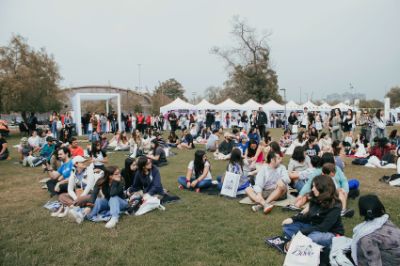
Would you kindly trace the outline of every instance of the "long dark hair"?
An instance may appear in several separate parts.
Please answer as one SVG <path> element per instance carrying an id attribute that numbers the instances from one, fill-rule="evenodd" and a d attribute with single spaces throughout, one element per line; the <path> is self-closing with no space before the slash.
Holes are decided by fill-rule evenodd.
<path id="1" fill-rule="evenodd" d="M 102 183 L 107 185 L 110 179 L 110 175 L 111 176 L 113 175 L 115 171 L 119 169 L 117 166 L 109 166 L 105 168 L 104 173 L 104 183 Z"/>
<path id="2" fill-rule="evenodd" d="M 100 141 L 95 141 L 92 143 L 91 150 L 91 151 L 93 155 L 97 155 L 101 150 L 101 145 Z M 97 148 L 97 147 L 100 143 L 100 149 Z"/>
<path id="3" fill-rule="evenodd" d="M 198 178 L 203 172 L 205 163 L 203 160 L 204 155 L 206 154 L 204 150 L 198 150 L 195 152 L 194 159 L 194 169 L 195 177 Z"/>
<path id="4" fill-rule="evenodd" d="M 237 148 L 233 148 L 231 152 L 231 155 L 229 163 L 233 165 L 237 163 L 239 164 L 242 169 L 243 169 L 243 161 L 242 154 L 241 150 Z"/>
<path id="5" fill-rule="evenodd" d="M 143 175 L 145 171 L 145 167 L 147 163 L 148 159 L 146 156 L 140 156 L 138 159 L 137 163 L 138 171 L 140 171 Z"/>
<path id="6" fill-rule="evenodd" d="M 313 184 L 316 188 L 318 190 L 319 194 L 318 196 L 315 196 L 313 191 L 311 191 L 311 201 L 320 205 L 324 208 L 331 208 L 335 206 L 340 201 L 337 194 L 336 187 L 331 177 L 323 175 L 319 175 L 313 179 Z"/>
<path id="7" fill-rule="evenodd" d="M 249 143 L 247 150 L 247 155 L 249 158 L 254 157 L 256 153 L 258 148 L 258 144 L 256 140 L 252 139 L 251 140 L 250 138 Z M 251 148 L 251 145 L 254 144 L 256 145 L 256 148 L 254 149 Z"/>
<path id="8" fill-rule="evenodd" d="M 378 109 L 376 113 L 376 118 L 380 120 L 382 119 L 380 114 L 381 110 L 382 109 Z"/>
<path id="9" fill-rule="evenodd" d="M 281 155 L 282 152 L 281 151 L 280 145 L 275 141 L 274 141 L 269 144 L 269 145 L 271 149 L 271 151 L 273 151 L 278 154 Z"/>

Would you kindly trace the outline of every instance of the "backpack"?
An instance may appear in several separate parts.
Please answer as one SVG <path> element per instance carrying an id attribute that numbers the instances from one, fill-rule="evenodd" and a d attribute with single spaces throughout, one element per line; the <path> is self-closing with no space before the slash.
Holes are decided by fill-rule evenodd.
<path id="1" fill-rule="evenodd" d="M 357 158 L 353 160 L 352 163 L 354 165 L 366 165 L 368 163 L 368 159 L 366 158 Z"/>

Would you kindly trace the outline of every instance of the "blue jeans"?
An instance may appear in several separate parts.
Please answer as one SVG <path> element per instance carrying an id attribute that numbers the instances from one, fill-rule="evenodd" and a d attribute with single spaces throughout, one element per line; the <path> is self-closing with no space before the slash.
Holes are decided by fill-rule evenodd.
<path id="1" fill-rule="evenodd" d="M 119 218 L 119 212 L 125 210 L 128 206 L 128 205 L 127 201 L 117 196 L 113 196 L 115 197 L 112 197 L 108 200 L 104 198 L 97 198 L 95 202 L 95 204 L 92 210 L 88 215 L 88 218 L 91 218 L 95 216 L 100 212 L 110 210 L 111 216 L 117 218 Z"/>
<path id="2" fill-rule="evenodd" d="M 322 246 L 326 247 L 330 247 L 332 243 L 332 239 L 335 235 L 333 233 L 327 232 L 323 233 L 325 232 L 314 231 L 307 235 L 314 242 Z M 294 223 L 286 225 L 283 226 L 283 230 L 285 235 L 288 239 L 291 239 L 296 233 L 302 229 L 304 229 L 312 227 L 312 226 L 313 225 L 300 222 L 294 222 Z"/>
<path id="3" fill-rule="evenodd" d="M 300 192 L 302 188 L 305 184 L 306 182 L 303 180 L 297 180 L 294 184 L 294 188 L 299 192 Z"/>
<path id="4" fill-rule="evenodd" d="M 212 180 L 206 180 L 202 179 L 195 187 L 196 188 L 205 189 L 211 187 L 212 183 Z M 184 188 L 189 189 L 187 186 L 186 179 L 186 177 L 184 176 L 179 176 L 178 179 L 178 183 L 184 187 Z M 190 181 L 192 182 L 196 179 L 192 177 Z"/>

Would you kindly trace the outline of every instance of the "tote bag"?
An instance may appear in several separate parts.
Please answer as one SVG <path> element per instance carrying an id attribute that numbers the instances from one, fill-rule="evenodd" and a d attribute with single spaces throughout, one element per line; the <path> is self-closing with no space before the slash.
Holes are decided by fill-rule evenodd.
<path id="1" fill-rule="evenodd" d="M 226 171 L 225 176 L 221 191 L 221 195 L 225 195 L 226 196 L 235 198 L 237 193 L 238 185 L 239 187 L 240 176 L 241 175 L 230 172 Z"/>
<path id="2" fill-rule="evenodd" d="M 293 238 L 286 256 L 284 262 L 284 266 L 318 266 L 320 263 L 320 253 L 322 248 L 323 247 L 313 242 L 309 237 L 305 236 L 299 231 Z"/>
<path id="3" fill-rule="evenodd" d="M 298 132 L 298 125 L 292 125 L 292 134 L 297 134 Z"/>

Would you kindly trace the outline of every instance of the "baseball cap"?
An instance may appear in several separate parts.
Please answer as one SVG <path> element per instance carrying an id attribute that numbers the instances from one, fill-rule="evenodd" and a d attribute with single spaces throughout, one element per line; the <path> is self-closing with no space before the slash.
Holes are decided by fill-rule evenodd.
<path id="1" fill-rule="evenodd" d="M 86 160 L 88 160 L 83 157 L 79 155 L 77 156 L 75 156 L 72 160 L 73 164 L 85 162 Z"/>

